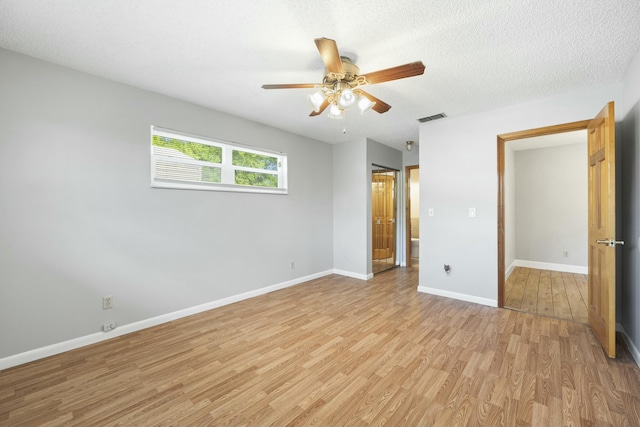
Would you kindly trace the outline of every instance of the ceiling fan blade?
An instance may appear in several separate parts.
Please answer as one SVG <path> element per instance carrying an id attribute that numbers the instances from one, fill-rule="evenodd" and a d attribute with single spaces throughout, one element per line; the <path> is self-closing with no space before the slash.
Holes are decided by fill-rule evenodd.
<path id="1" fill-rule="evenodd" d="M 319 115 L 329 106 L 329 102 L 325 99 L 319 108 L 319 110 L 317 113 L 315 110 L 310 113 L 312 114 L 308 115 L 311 117 Z"/>
<path id="2" fill-rule="evenodd" d="M 266 84 L 261 86 L 264 89 L 281 89 L 302 88 L 314 88 L 320 86 L 319 84 Z"/>
<path id="3" fill-rule="evenodd" d="M 336 42 L 334 40 L 325 38 L 318 38 L 314 40 L 317 47 L 328 72 L 341 74 L 344 72 L 343 67 L 342 61 L 339 54 Z"/>
<path id="4" fill-rule="evenodd" d="M 420 75 L 424 74 L 425 66 L 421 61 L 411 63 L 395 67 L 374 72 L 366 74 L 364 76 L 369 84 L 373 84 Z"/>
<path id="5" fill-rule="evenodd" d="M 373 102 L 375 102 L 375 105 L 371 108 L 375 111 L 381 114 L 387 112 L 391 107 L 390 105 L 368 93 L 364 91 L 362 91 L 362 95 L 366 97 L 368 99 Z"/>

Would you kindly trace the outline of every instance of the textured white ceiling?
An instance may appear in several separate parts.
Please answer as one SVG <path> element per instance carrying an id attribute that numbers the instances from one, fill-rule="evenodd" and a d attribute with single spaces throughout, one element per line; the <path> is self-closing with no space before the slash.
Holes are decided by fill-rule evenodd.
<path id="1" fill-rule="evenodd" d="M 450 117 L 619 80 L 640 46 L 640 0 L 452 0 L 435 2 L 428 0 L 322 0 L 0 0 L 0 47 L 271 125 L 291 132 L 333 143 L 364 136 L 401 149 L 405 140 L 418 140 L 418 118 L 444 112 Z M 336 40 L 341 54 L 352 58 L 364 73 L 422 60 L 426 66 L 425 75 L 371 86 L 366 90 L 393 106 L 387 114 L 348 112 L 345 121 L 334 121 L 324 116 L 310 117 L 306 96 L 312 89 L 262 90 L 262 83 L 312 83 L 321 81 L 325 69 L 312 39 L 324 36 Z"/>

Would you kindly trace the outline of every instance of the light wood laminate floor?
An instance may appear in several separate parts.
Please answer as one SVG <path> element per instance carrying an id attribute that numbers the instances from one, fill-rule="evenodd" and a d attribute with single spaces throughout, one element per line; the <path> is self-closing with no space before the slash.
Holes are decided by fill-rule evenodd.
<path id="1" fill-rule="evenodd" d="M 587 275 L 553 271 L 516 267 L 505 283 L 505 307 L 546 316 L 550 316 L 582 323 L 588 323 L 587 303 L 588 299 L 588 293 Z"/>
<path id="2" fill-rule="evenodd" d="M 397 268 L 365 281 L 333 275 L 0 372 L 0 425 L 153 426 L 229 425 L 234 426 L 386 425 L 390 426 L 589 425 L 607 426 L 640 425 L 640 371 L 620 343 L 616 361 L 607 358 L 588 327 L 578 323 L 463 302 L 417 292 L 417 269 Z"/>

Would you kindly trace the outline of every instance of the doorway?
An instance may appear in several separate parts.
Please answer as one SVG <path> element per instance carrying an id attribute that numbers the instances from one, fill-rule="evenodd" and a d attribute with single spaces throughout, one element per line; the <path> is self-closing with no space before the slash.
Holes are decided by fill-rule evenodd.
<path id="1" fill-rule="evenodd" d="M 405 167 L 406 209 L 406 267 L 418 266 L 419 262 L 419 231 L 420 207 L 419 198 L 420 194 L 419 165 Z"/>
<path id="2" fill-rule="evenodd" d="M 616 247 L 625 243 L 616 239 L 615 148 L 615 110 L 613 102 L 609 102 L 593 119 L 510 133 L 497 136 L 498 202 L 498 307 L 504 307 L 505 299 L 505 144 L 510 141 L 538 136 L 555 134 L 586 129 L 588 137 L 588 269 L 587 313 L 589 326 L 609 357 L 615 358 L 616 350 L 615 328 L 616 288 Z"/>
<path id="3" fill-rule="evenodd" d="M 505 301 L 505 280 L 506 276 L 505 255 L 505 168 L 505 154 L 506 144 L 511 141 L 540 136 L 558 134 L 587 129 L 591 121 L 588 120 L 559 125 L 498 135 L 497 140 L 498 166 L 498 307 L 504 307 Z"/>
<path id="4" fill-rule="evenodd" d="M 583 323 L 587 323 L 588 217 L 587 154 L 587 131 L 583 130 L 509 141 L 505 146 L 505 259 L 506 263 L 505 300 L 504 307 L 516 310 Z"/>
<path id="5" fill-rule="evenodd" d="M 372 270 L 373 274 L 381 272 L 396 266 L 396 215 L 397 203 L 396 199 L 397 185 L 397 171 L 383 166 L 373 165 L 372 176 Z"/>

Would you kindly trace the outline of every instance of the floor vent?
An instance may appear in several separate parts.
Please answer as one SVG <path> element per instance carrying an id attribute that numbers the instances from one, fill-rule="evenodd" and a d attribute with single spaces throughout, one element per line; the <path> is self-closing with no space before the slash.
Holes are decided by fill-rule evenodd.
<path id="1" fill-rule="evenodd" d="M 425 117 L 418 119 L 417 120 L 422 123 L 439 119 L 447 117 L 445 113 L 441 113 Z"/>

